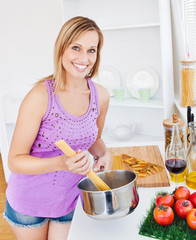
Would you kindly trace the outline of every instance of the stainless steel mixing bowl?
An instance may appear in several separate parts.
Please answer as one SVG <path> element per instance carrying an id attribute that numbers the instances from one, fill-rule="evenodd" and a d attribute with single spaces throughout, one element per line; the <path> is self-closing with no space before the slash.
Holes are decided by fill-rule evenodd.
<path id="1" fill-rule="evenodd" d="M 112 189 L 108 191 L 98 191 L 89 178 L 87 177 L 81 180 L 78 184 L 78 188 L 82 191 L 83 200 L 83 208 L 85 213 L 89 216 L 95 219 L 104 220 L 118 218 L 125 216 L 131 213 L 137 206 L 139 201 L 139 197 L 137 191 L 136 179 L 136 175 L 134 172 L 127 170 L 112 170 L 108 171 L 104 171 L 96 174 Z"/>

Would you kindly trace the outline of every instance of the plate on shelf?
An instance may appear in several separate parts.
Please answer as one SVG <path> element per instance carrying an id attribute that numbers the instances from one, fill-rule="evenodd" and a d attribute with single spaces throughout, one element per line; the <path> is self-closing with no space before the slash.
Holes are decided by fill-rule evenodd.
<path id="1" fill-rule="evenodd" d="M 113 97 L 113 89 L 122 87 L 121 86 L 121 80 L 119 72 L 113 67 L 112 66 L 108 66 L 104 65 L 106 66 L 101 66 L 99 71 L 98 76 L 94 77 L 93 80 L 93 81 L 98 83 L 99 84 L 103 86 L 109 91 L 111 97 L 112 95 Z"/>
<path id="2" fill-rule="evenodd" d="M 142 89 L 150 89 L 150 98 L 154 96 L 158 88 L 159 84 L 159 78 L 156 72 L 152 67 L 146 66 L 141 66 L 143 67 L 138 67 L 128 73 L 126 80 L 126 85 L 128 90 L 134 98 L 139 98 L 139 90 Z"/>

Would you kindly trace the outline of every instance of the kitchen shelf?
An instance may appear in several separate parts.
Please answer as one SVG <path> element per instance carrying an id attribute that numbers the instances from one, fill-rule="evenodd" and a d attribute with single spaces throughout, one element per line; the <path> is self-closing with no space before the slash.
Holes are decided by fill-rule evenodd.
<path id="1" fill-rule="evenodd" d="M 115 97 L 111 97 L 110 100 L 110 105 L 113 106 L 125 106 L 130 107 L 151 108 L 158 108 L 162 109 L 164 108 L 163 101 L 162 99 L 158 98 L 154 98 L 150 99 L 150 101 L 146 103 L 142 102 L 141 103 L 139 99 L 128 97 L 130 98 L 126 98 L 122 101 L 118 101 L 113 98 Z"/>
<path id="2" fill-rule="evenodd" d="M 123 0 L 119 1 L 107 0 L 108 1 L 102 0 L 97 1 L 85 0 L 60 0 L 61 2 L 63 16 L 64 22 L 75 15 L 86 16 L 90 18 L 95 20 L 99 27 L 103 30 L 107 30 L 124 29 L 131 28 L 144 27 L 159 26 L 159 12 L 158 10 L 159 4 L 157 0 L 141 0 L 137 1 L 131 0 Z"/>
<path id="3" fill-rule="evenodd" d="M 100 29 L 103 31 L 117 30 L 126 29 L 130 29 L 141 28 L 156 27 L 160 27 L 160 23 L 158 22 L 154 23 L 142 24 L 131 25 L 129 25 L 114 27 L 104 27 Z"/>

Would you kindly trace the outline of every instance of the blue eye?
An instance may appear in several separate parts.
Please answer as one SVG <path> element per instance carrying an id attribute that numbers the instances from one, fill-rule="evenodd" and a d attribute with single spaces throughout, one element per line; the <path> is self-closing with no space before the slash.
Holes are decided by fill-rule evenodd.
<path id="1" fill-rule="evenodd" d="M 78 51 L 79 51 L 79 47 L 77 46 L 73 46 L 72 49 Z"/>
<path id="2" fill-rule="evenodd" d="M 89 52 L 91 53 L 95 53 L 97 51 L 94 49 L 90 49 Z"/>

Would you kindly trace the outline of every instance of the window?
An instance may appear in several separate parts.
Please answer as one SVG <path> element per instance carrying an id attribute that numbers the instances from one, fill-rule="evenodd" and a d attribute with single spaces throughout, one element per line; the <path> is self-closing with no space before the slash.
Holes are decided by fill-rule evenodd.
<path id="1" fill-rule="evenodd" d="M 184 11 L 184 17 L 185 31 L 186 39 L 187 53 L 189 57 L 195 60 L 196 60 L 196 0 L 183 0 L 184 6 L 183 5 Z"/>

